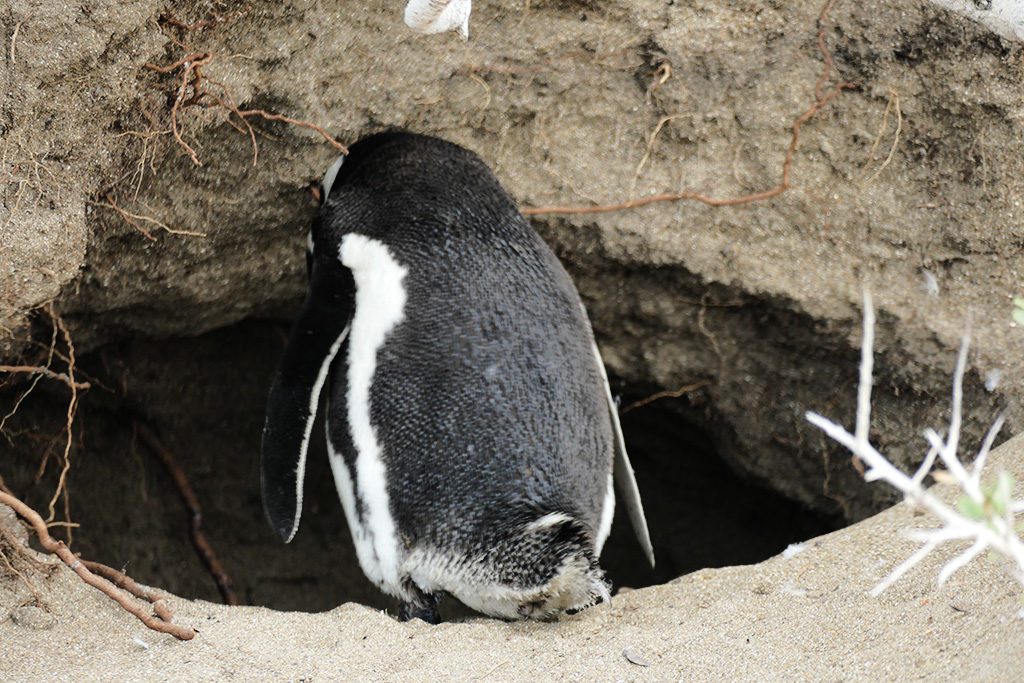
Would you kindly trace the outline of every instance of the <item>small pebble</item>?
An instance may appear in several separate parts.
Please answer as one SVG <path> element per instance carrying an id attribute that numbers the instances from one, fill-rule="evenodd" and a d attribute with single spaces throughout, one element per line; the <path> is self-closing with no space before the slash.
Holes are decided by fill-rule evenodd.
<path id="1" fill-rule="evenodd" d="M 628 647 L 623 650 L 623 656 L 631 663 L 638 666 L 647 667 L 651 666 L 651 661 L 645 657 L 636 650 L 630 647 Z"/>
<path id="2" fill-rule="evenodd" d="M 985 375 L 985 382 L 984 384 L 986 391 L 991 392 L 995 391 L 998 387 L 1001 379 L 1001 370 L 997 368 L 994 368 L 987 371 Z"/>
<path id="3" fill-rule="evenodd" d="M 782 553 L 783 558 L 788 559 L 793 557 L 803 552 L 807 546 L 803 543 L 791 543 Z"/>

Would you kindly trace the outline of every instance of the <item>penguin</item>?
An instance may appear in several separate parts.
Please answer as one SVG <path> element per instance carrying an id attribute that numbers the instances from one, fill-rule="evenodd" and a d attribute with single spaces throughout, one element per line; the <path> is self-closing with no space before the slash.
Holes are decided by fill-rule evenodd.
<path id="1" fill-rule="evenodd" d="M 313 424 L 323 395 L 329 461 L 362 571 L 383 592 L 399 599 L 399 618 L 439 623 L 438 600 L 448 594 L 480 613 L 504 619 L 552 619 L 610 600 L 610 587 L 597 561 L 612 525 L 616 483 L 639 541 L 652 567 L 654 557 L 643 509 L 601 357 L 579 294 L 559 260 L 536 233 L 484 162 L 473 152 L 439 138 L 391 130 L 361 139 L 329 167 L 322 182 L 321 204 L 307 238 L 308 294 L 295 322 L 269 394 L 261 453 L 262 498 L 269 522 L 286 543 L 294 537 L 300 522 L 305 464 Z"/>

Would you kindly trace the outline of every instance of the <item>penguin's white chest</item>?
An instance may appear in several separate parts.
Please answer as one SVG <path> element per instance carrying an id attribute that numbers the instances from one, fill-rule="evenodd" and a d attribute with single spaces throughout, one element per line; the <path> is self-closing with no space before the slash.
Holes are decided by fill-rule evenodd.
<path id="1" fill-rule="evenodd" d="M 386 484 L 387 474 L 383 448 L 371 419 L 371 390 L 379 352 L 392 330 L 403 321 L 407 298 L 404 283 L 408 270 L 398 262 L 383 242 L 358 234 L 348 234 L 342 239 L 338 258 L 352 273 L 356 288 L 355 307 L 348 338 L 346 410 L 351 439 L 356 453 L 355 472 L 351 472 L 343 456 L 332 447 L 328 429 L 328 448 L 331 466 L 362 569 L 370 579 L 388 593 L 401 596 L 403 592 L 399 573 L 404 551 L 400 548 Z"/>

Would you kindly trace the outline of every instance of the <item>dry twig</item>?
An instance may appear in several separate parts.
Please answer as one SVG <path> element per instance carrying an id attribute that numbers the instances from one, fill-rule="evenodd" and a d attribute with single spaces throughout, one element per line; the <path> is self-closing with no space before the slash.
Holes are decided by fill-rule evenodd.
<path id="1" fill-rule="evenodd" d="M 996 483 L 982 486 L 981 477 L 990 451 L 1004 422 L 1004 415 L 999 415 L 990 427 L 972 465 L 967 465 L 958 455 L 962 425 L 963 380 L 966 369 L 970 339 L 969 334 L 964 334 L 953 375 L 952 402 L 947 436 L 943 438 L 933 429 L 925 429 L 924 436 L 930 446 L 914 475 L 905 474 L 869 442 L 870 430 L 875 313 L 870 294 L 865 289 L 863 331 L 855 424 L 853 434 L 840 425 L 814 412 L 806 412 L 806 418 L 831 438 L 847 448 L 868 466 L 863 476 L 867 482 L 882 480 L 899 490 L 908 501 L 928 511 L 942 522 L 942 527 L 908 531 L 907 536 L 922 543 L 921 547 L 898 566 L 870 592 L 878 595 L 941 545 L 969 540 L 972 544 L 943 566 L 937 577 L 939 585 L 988 549 L 1010 560 L 1010 572 L 1017 581 L 1024 585 L 1024 542 L 1018 535 L 1017 516 L 1024 511 L 1024 500 L 1013 498 L 1014 479 L 1008 472 L 1000 471 Z M 922 485 L 929 473 L 935 480 L 958 485 L 960 496 L 954 508 Z M 937 460 L 941 460 L 946 470 L 934 470 Z"/>
<path id="2" fill-rule="evenodd" d="M 0 503 L 10 507 L 30 524 L 37 536 L 41 545 L 48 551 L 56 555 L 77 574 L 86 583 L 101 591 L 152 630 L 169 634 L 181 640 L 189 640 L 194 637 L 195 631 L 191 628 L 173 624 L 170 612 L 159 599 L 152 604 L 156 616 L 147 613 L 138 605 L 124 591 L 120 590 L 108 580 L 94 573 L 84 562 L 74 555 L 66 545 L 50 536 L 46 524 L 39 514 L 20 500 L 9 494 L 0 492 Z M 103 572 L 120 573 L 110 568 L 104 568 Z M 89 563 L 91 567 L 96 567 L 96 563 Z"/>

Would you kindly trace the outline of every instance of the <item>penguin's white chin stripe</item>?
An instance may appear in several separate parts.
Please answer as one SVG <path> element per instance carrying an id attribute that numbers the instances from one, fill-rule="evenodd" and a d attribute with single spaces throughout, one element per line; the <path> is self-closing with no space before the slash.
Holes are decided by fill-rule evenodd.
<path id="1" fill-rule="evenodd" d="M 299 527 L 303 502 L 303 484 L 309 443 L 314 422 L 316 418 L 320 395 L 331 365 L 339 349 L 349 332 L 349 327 L 347 325 L 332 345 L 327 355 L 323 361 L 310 395 L 309 413 L 306 421 L 304 434 L 299 451 L 299 457 L 296 469 L 296 508 L 294 518 L 294 524 L 285 542 L 290 542 L 294 537 Z"/>
<path id="2" fill-rule="evenodd" d="M 364 547 L 359 552 L 361 566 L 371 580 L 390 594 L 401 595 L 402 589 L 399 575 L 400 551 L 387 488 L 387 473 L 382 448 L 371 420 L 370 393 L 377 362 L 377 355 L 390 333 L 404 318 L 404 309 L 407 297 L 404 285 L 407 269 L 396 261 L 385 244 L 360 234 L 350 233 L 342 239 L 338 254 L 342 264 L 351 270 L 356 287 L 355 306 L 348 347 L 347 386 L 347 417 L 353 445 L 356 452 L 355 481 L 349 480 L 365 509 L 362 528 L 356 515 L 348 516 L 355 537 L 358 533 L 365 536 Z"/>
<path id="3" fill-rule="evenodd" d="M 321 200 L 321 204 L 326 202 L 337 176 L 346 156 L 340 155 L 328 168 L 321 182 L 321 187 L 322 193 Z M 310 243 L 313 237 L 310 234 Z M 312 247 L 308 250 L 312 253 Z"/>

